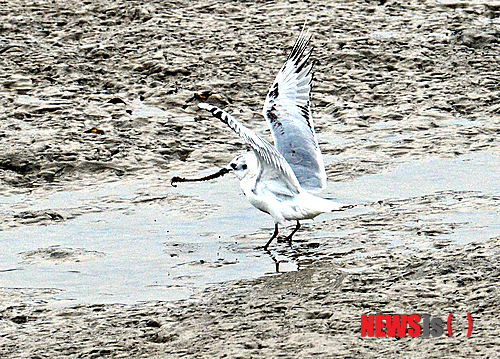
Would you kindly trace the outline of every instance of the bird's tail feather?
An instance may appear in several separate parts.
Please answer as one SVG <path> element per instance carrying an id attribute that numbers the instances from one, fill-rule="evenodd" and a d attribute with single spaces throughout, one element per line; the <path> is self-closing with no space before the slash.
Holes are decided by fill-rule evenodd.
<path id="1" fill-rule="evenodd" d="M 320 213 L 325 213 L 338 211 L 342 211 L 353 207 L 353 206 L 335 202 L 331 200 L 312 195 L 308 199 L 307 197 L 307 202 L 303 204 L 305 208 L 309 208 L 306 210 L 311 213 L 315 212 L 319 214 Z"/>

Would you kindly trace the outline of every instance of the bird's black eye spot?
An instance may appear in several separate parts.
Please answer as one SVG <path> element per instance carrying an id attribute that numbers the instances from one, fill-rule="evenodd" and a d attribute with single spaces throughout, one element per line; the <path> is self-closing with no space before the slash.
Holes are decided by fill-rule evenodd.
<path id="1" fill-rule="evenodd" d="M 236 169 L 237 165 L 235 163 L 231 163 L 230 166 L 234 169 Z"/>
<path id="2" fill-rule="evenodd" d="M 242 167 L 242 169 L 245 169 L 243 170 L 247 169 L 247 164 L 243 164 Z"/>

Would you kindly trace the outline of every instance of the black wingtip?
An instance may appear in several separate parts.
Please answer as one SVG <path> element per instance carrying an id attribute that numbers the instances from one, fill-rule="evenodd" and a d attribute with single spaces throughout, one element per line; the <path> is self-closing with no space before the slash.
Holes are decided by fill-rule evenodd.
<path id="1" fill-rule="evenodd" d="M 310 49 L 304 57 L 305 50 L 306 51 L 312 37 L 305 29 L 305 24 L 289 55 L 286 61 L 293 61 L 294 65 L 298 67 L 297 72 L 300 72 L 304 67 L 308 61 L 308 60 L 311 55 L 313 49 Z"/>

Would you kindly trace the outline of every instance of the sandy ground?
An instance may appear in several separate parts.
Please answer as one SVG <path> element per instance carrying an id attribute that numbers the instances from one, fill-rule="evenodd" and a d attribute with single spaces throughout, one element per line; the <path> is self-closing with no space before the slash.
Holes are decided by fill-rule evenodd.
<path id="1" fill-rule="evenodd" d="M 269 135 L 260 113 L 265 94 L 305 20 L 314 35 L 315 82 L 313 92 L 313 112 L 323 154 L 343 156 L 326 167 L 331 186 L 390 168 L 394 163 L 436 157 L 453 158 L 484 151 L 499 155 L 500 111 L 499 74 L 500 2 L 472 1 L 338 1 L 280 2 L 170 1 L 148 3 L 103 1 L 26 2 L 14 0 L 0 3 L 0 190 L 4 196 L 32 192 L 39 196 L 56 191 L 81 188 L 127 176 L 164 177 L 166 182 L 174 174 L 190 174 L 227 163 L 245 147 L 228 129 L 195 107 L 201 99 L 223 106 L 256 132 Z M 476 191 L 434 193 L 369 204 L 373 211 L 327 223 L 320 221 L 306 226 L 295 249 L 279 249 L 290 258 L 309 258 L 299 271 L 249 281 L 231 282 L 182 302 L 151 302 L 132 305 L 95 305 L 58 308 L 49 305 L 50 290 L 0 288 L 0 356 L 4 358 L 108 357 L 139 358 L 194 357 L 282 357 L 286 358 L 331 357 L 495 357 L 499 345 L 498 233 L 480 243 L 464 237 L 461 244 L 442 240 L 440 234 L 455 232 L 455 223 L 438 220 L 449 211 L 499 210 L 500 196 Z M 393 314 L 428 313 L 442 318 L 454 314 L 454 338 L 360 338 L 360 314 Z M 1 229 L 71 220 L 50 210 L 18 213 L 6 207 L 1 214 Z M 319 229 L 333 234 L 328 244 L 307 242 L 307 236 Z M 466 337 L 466 312 L 472 313 L 475 325 L 471 339 Z M 388 250 L 387 243 L 396 236 L 402 245 Z M 339 250 L 347 242 L 353 250 Z M 320 250 L 322 260 L 313 260 Z"/>

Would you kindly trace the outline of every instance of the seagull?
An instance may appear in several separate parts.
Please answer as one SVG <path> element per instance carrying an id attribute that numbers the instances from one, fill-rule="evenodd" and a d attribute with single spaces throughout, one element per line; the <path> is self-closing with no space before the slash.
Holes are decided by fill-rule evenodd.
<path id="1" fill-rule="evenodd" d="M 291 244 L 293 235 L 301 228 L 300 220 L 312 219 L 323 213 L 345 210 L 353 207 L 314 195 L 327 187 L 327 179 L 323 159 L 315 133 L 311 111 L 311 101 L 312 63 L 307 64 L 313 50 L 306 51 L 311 39 L 310 33 L 303 28 L 285 63 L 268 92 L 263 109 L 263 114 L 270 128 L 275 145 L 274 146 L 246 127 L 225 111 L 209 103 L 199 103 L 199 108 L 206 110 L 231 128 L 250 148 L 251 152 L 239 155 L 217 173 L 201 179 L 189 179 L 174 177 L 171 183 L 212 179 L 227 173 L 234 173 L 239 180 L 241 189 L 251 204 L 259 210 L 272 216 L 275 225 L 273 234 L 263 248 L 266 250 L 279 233 L 278 225 L 283 225 L 288 221 L 296 221 L 296 226 L 285 239 Z"/>

